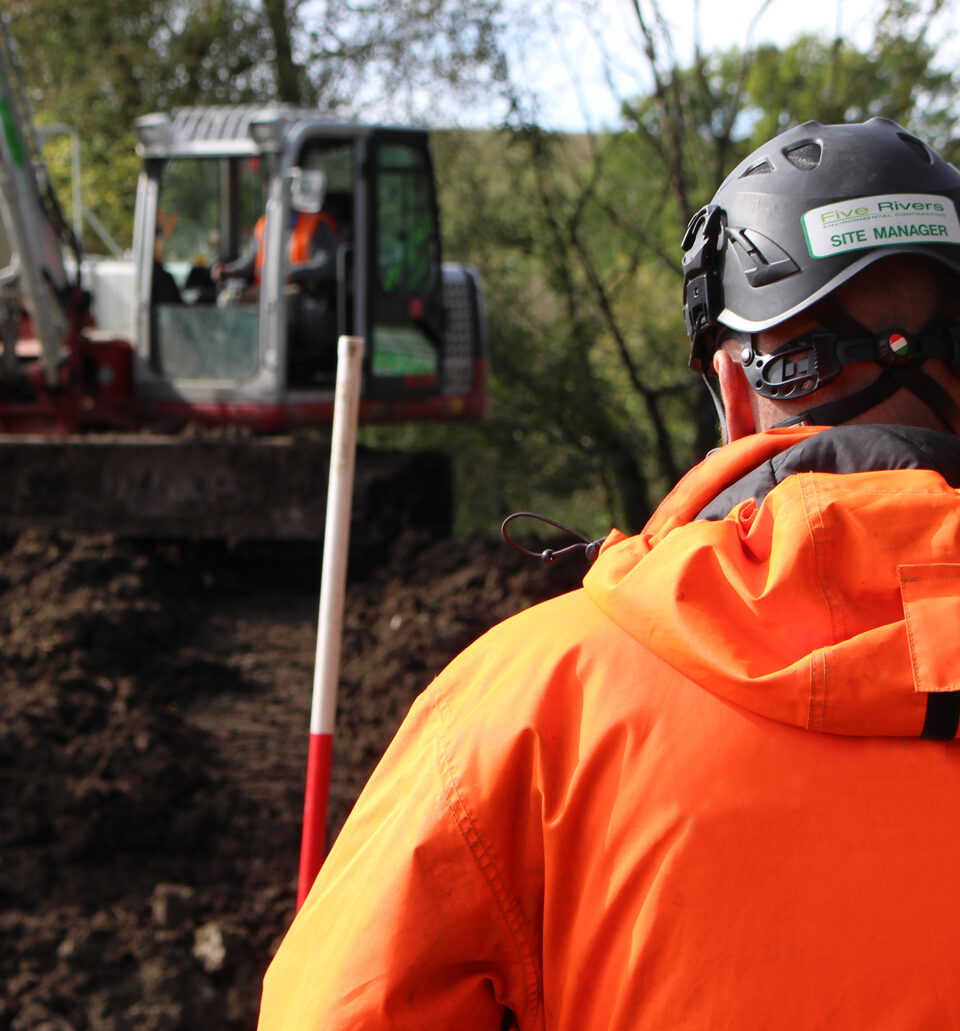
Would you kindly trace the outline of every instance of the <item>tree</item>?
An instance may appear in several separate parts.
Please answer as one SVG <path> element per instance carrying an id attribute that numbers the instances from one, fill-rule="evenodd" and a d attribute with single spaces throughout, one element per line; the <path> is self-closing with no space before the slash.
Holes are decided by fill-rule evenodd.
<path id="1" fill-rule="evenodd" d="M 392 98 L 393 109 L 380 102 L 376 120 L 403 120 L 442 107 L 437 97 L 490 87 L 505 75 L 498 44 L 500 0 L 428 0 L 415 4 L 313 2 L 288 0 L 96 0 L 82 4 L 58 0 L 10 0 L 6 12 L 38 122 L 69 123 L 79 132 L 83 152 L 85 201 L 120 241 L 129 242 L 137 169 L 132 125 L 138 116 L 183 105 L 207 103 L 280 102 L 319 107 L 337 118 L 368 115 L 374 99 Z"/>
<path id="2" fill-rule="evenodd" d="M 677 416 L 695 404 L 700 392 L 686 370 L 675 284 L 680 263 L 664 241 L 663 182 L 640 183 L 635 171 L 653 158 L 631 133 L 617 133 L 600 140 L 560 136 L 531 128 L 473 137 L 443 135 L 435 146 L 442 178 L 444 210 L 460 217 L 447 220 L 447 253 L 479 265 L 487 290 L 494 377 L 494 411 L 480 431 L 501 459 L 481 498 L 471 506 L 488 525 L 510 509 L 540 505 L 602 530 L 610 518 L 629 528 L 644 521 L 656 499 L 691 461 L 693 437 Z M 501 510 L 490 511 L 494 498 Z"/>
<path id="3" fill-rule="evenodd" d="M 202 4 L 162 2 L 158 0 L 103 0 L 89 4 L 67 4 L 57 0 L 14 0 L 7 13 L 37 122 L 68 123 L 79 132 L 83 157 L 85 202 L 120 243 L 129 243 L 139 161 L 135 153 L 134 119 L 150 111 L 170 107 L 196 95 L 227 102 L 250 99 L 261 86 L 262 56 L 266 45 L 262 27 L 240 0 L 215 0 Z"/>
<path id="4" fill-rule="evenodd" d="M 862 53 L 845 42 L 803 37 L 788 46 L 695 55 L 693 63 L 682 67 L 671 60 L 661 21 L 635 6 L 653 84 L 647 94 L 624 102 L 624 128 L 577 136 L 550 133 L 520 118 L 483 146 L 483 159 L 461 140 L 441 154 L 447 191 L 448 238 L 456 254 L 479 264 L 487 288 L 494 350 L 494 411 L 484 432 L 503 460 L 497 468 L 500 513 L 485 512 L 487 525 L 509 508 L 526 508 L 534 498 L 549 511 L 600 532 L 611 522 L 636 530 L 677 476 L 719 442 L 715 411 L 706 393 L 687 368 L 688 346 L 680 315 L 680 241 L 690 215 L 706 202 L 737 161 L 774 132 L 814 116 L 829 121 L 885 114 L 942 144 L 957 123 L 955 76 L 933 66 L 934 52 L 926 37 L 930 22 L 916 6 L 893 6 L 879 25 L 874 43 Z M 479 513 L 494 495 L 490 490 L 471 507 Z M 513 500 L 501 496 L 513 484 L 517 492 Z"/>

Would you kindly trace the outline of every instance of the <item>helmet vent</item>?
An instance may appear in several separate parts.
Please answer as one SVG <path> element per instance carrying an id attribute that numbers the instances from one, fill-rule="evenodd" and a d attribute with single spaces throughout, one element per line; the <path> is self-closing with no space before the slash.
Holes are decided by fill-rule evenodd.
<path id="1" fill-rule="evenodd" d="M 898 133 L 899 137 L 909 148 L 917 156 L 927 165 L 934 164 L 928 148 L 919 140 L 912 136 L 905 133 Z"/>
<path id="2" fill-rule="evenodd" d="M 783 152 L 790 164 L 803 171 L 808 171 L 817 168 L 821 159 L 822 149 L 819 143 L 813 142 L 806 142 Z"/>
<path id="3" fill-rule="evenodd" d="M 774 172 L 773 166 L 767 158 L 763 159 L 745 170 L 740 177 L 742 179 L 754 175 Z"/>

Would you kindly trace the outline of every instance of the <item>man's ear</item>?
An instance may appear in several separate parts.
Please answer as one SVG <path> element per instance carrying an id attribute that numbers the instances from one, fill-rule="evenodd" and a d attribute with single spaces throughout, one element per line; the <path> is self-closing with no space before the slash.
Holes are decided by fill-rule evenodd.
<path id="1" fill-rule="evenodd" d="M 725 411 L 727 428 L 728 443 L 756 432 L 755 416 L 751 403 L 751 389 L 747 382 L 743 369 L 727 352 L 720 348 L 713 355 L 713 366 L 719 378 L 719 387 Z"/>

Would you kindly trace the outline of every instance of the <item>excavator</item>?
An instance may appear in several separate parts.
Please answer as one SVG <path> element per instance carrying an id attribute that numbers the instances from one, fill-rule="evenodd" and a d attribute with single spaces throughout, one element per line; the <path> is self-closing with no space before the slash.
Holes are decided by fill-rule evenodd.
<path id="1" fill-rule="evenodd" d="M 9 258 L 0 272 L 0 476 L 4 485 L 0 536 L 32 527 L 108 531 L 134 536 L 248 539 L 312 539 L 322 535 L 328 445 L 322 431 L 332 420 L 338 337 L 357 335 L 366 341 L 359 418 L 366 423 L 480 419 L 486 400 L 487 344 L 482 288 L 474 268 L 442 262 L 435 182 L 427 133 L 421 129 L 333 122 L 316 110 L 267 105 L 193 107 L 145 115 L 135 125 L 142 165 L 137 185 L 132 251 L 118 257 L 88 258 L 55 197 L 25 95 L 15 45 L 0 13 L 0 259 Z M 423 524 L 441 530 L 451 517 L 450 467 L 444 455 L 370 451 L 358 455 L 355 496 L 386 525 Z M 319 256 L 306 254 L 319 228 L 324 241 Z"/>

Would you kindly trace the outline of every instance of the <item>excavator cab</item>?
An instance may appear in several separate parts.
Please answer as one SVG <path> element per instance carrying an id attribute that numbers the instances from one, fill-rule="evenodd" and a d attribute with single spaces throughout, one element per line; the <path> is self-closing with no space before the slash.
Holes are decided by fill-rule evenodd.
<path id="1" fill-rule="evenodd" d="M 134 246 L 137 268 L 136 380 L 138 392 L 168 413 L 186 406 L 199 421 L 220 422 L 227 404 L 231 419 L 268 428 L 327 421 L 336 373 L 336 339 L 343 334 L 361 335 L 367 341 L 360 418 L 383 420 L 478 417 L 483 407 L 486 349 L 481 295 L 475 272 L 462 266 L 442 266 L 433 170 L 425 131 L 332 123 L 300 109 L 208 107 L 140 118 L 137 127 L 144 163 L 138 193 Z"/>
<path id="2" fill-rule="evenodd" d="M 329 448 L 320 434 L 284 432 L 332 422 L 338 338 L 346 332 L 366 342 L 359 417 L 363 421 L 479 419 L 485 403 L 486 345 L 482 292 L 474 269 L 441 262 L 435 188 L 426 134 L 421 130 L 333 123 L 313 111 L 284 107 L 199 107 L 145 116 L 136 127 L 143 164 L 138 181 L 132 253 L 105 258 L 85 256 L 55 201 L 4 15 L 0 9 L 0 472 L 6 485 L 0 510 L 0 533 L 16 533 L 27 527 L 79 531 L 104 529 L 137 537 L 313 541 L 323 529 Z M 450 463 L 442 453 L 366 452 L 354 475 L 354 518 L 365 546 L 390 540 L 404 524 L 445 533 L 451 520 Z M 74 216 L 98 223 L 76 202 Z"/>

